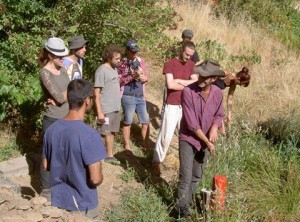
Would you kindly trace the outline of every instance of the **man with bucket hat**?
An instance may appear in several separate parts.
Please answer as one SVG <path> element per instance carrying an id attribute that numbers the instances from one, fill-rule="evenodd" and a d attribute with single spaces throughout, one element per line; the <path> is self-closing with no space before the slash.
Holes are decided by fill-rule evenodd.
<path id="1" fill-rule="evenodd" d="M 83 65 L 83 58 L 85 57 L 86 53 L 86 45 L 90 42 L 86 40 L 85 40 L 83 36 L 72 36 L 68 41 L 69 48 L 70 52 L 69 56 L 65 57 L 63 63 L 63 64 L 67 71 L 70 80 L 79 79 L 81 79 L 83 75 L 82 71 Z"/>
<path id="2" fill-rule="evenodd" d="M 180 163 L 179 176 L 178 199 L 178 207 L 180 216 L 184 217 L 188 217 L 190 213 L 189 209 L 192 202 L 192 198 L 196 191 L 203 175 L 203 171 L 209 152 L 213 157 L 215 154 L 215 149 L 214 144 L 218 138 L 218 130 L 222 125 L 222 121 L 224 114 L 222 102 L 223 100 L 223 93 L 218 87 L 212 84 L 218 77 L 222 77 L 226 74 L 220 69 L 220 65 L 215 60 L 206 60 L 199 65 L 195 67 L 195 71 L 199 76 L 198 81 L 184 88 L 182 94 L 182 104 L 183 114 L 179 134 L 179 159 Z"/>

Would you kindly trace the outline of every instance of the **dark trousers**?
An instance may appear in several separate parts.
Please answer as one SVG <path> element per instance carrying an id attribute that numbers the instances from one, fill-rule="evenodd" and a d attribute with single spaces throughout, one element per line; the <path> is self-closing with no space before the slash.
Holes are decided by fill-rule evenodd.
<path id="1" fill-rule="evenodd" d="M 50 187 L 50 172 L 48 171 L 46 171 L 40 167 L 40 183 L 41 189 L 49 189 Z M 42 124 L 43 128 L 43 132 L 45 133 L 48 127 L 56 121 L 57 119 L 45 116 L 43 118 L 43 122 Z"/>
<path id="2" fill-rule="evenodd" d="M 202 149 L 198 152 L 192 145 L 185 141 L 179 140 L 179 156 L 180 164 L 179 175 L 178 198 L 178 203 L 177 203 L 180 215 L 186 218 L 189 214 L 189 209 L 192 202 L 192 198 L 195 193 L 202 178 L 204 172 L 204 168 L 208 157 L 208 153 L 207 149 Z"/>

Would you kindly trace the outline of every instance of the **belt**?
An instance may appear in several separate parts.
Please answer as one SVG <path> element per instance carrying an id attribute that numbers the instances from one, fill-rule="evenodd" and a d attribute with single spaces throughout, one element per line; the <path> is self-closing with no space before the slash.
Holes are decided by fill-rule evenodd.
<path id="1" fill-rule="evenodd" d="M 142 98 L 145 96 L 143 94 L 139 94 L 129 93 L 123 93 L 123 95 L 136 97 L 138 98 Z"/>

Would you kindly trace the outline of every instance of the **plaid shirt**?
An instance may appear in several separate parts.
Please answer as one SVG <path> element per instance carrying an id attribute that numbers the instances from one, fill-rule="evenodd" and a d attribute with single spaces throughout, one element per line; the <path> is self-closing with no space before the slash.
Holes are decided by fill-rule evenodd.
<path id="1" fill-rule="evenodd" d="M 119 67 L 118 68 L 119 79 L 121 90 L 121 95 L 123 95 L 124 87 L 126 85 L 134 80 L 133 76 L 130 74 L 129 63 L 129 62 L 127 58 L 123 58 Z M 143 73 L 148 79 L 148 74 L 144 61 L 139 57 L 137 57 L 137 60 L 139 60 L 141 68 L 142 68 L 143 72 Z M 143 84 L 143 85 L 144 97 L 145 95 L 145 84 Z"/>

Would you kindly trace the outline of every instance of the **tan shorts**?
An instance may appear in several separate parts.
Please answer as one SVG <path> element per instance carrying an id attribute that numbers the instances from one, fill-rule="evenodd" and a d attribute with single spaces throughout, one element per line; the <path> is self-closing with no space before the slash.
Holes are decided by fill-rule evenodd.
<path id="1" fill-rule="evenodd" d="M 98 129 L 101 135 L 111 135 L 109 134 L 119 132 L 120 126 L 120 111 L 116 111 L 114 112 L 113 112 L 105 114 L 105 117 L 108 118 L 108 121 L 104 124 L 99 125 L 99 129 Z"/>

